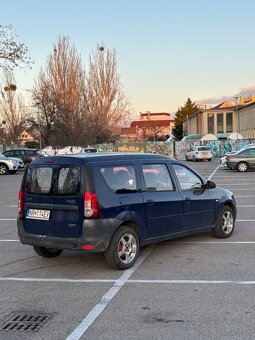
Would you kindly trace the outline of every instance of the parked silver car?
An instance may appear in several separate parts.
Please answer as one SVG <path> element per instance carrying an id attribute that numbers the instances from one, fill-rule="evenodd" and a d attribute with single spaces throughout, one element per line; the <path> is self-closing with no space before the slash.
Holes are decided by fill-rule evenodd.
<path id="1" fill-rule="evenodd" d="M 4 155 L 0 153 L 0 175 L 4 175 L 9 173 L 12 174 L 16 173 L 19 167 L 19 162 L 17 159 L 13 159 L 9 158 Z"/>
<path id="2" fill-rule="evenodd" d="M 245 146 L 239 150 L 232 151 L 227 153 L 222 157 L 221 157 L 220 161 L 220 165 L 223 166 L 227 166 L 226 161 L 227 161 L 226 158 L 228 155 L 232 155 L 238 153 L 242 151 L 250 148 L 251 147 L 255 147 L 255 144 L 253 143 L 251 144 L 249 144 Z"/>
<path id="3" fill-rule="evenodd" d="M 211 161 L 212 157 L 212 153 L 210 148 L 206 146 L 192 146 L 190 150 L 186 152 L 185 157 L 187 161 L 191 160 L 196 161 L 203 161 L 204 159 L 210 161 Z"/>
<path id="4" fill-rule="evenodd" d="M 227 167 L 234 169 L 236 169 L 241 172 L 245 172 L 246 171 L 250 168 L 255 167 L 255 144 L 254 147 L 250 147 L 243 150 L 243 149 L 234 154 L 230 154 L 226 156 L 226 163 Z"/>

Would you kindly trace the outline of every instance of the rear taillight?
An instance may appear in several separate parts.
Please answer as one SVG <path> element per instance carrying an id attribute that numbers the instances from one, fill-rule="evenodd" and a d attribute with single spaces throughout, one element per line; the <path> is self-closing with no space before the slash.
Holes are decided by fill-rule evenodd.
<path id="1" fill-rule="evenodd" d="M 88 218 L 96 219 L 100 217 L 100 212 L 97 199 L 96 194 L 91 192 L 86 192 L 84 195 L 84 215 L 87 219 Z"/>
<path id="2" fill-rule="evenodd" d="M 24 214 L 24 191 L 22 190 L 19 191 L 19 195 L 18 210 L 19 214 L 22 215 Z"/>
<path id="3" fill-rule="evenodd" d="M 230 157 L 228 156 L 226 156 L 226 161 L 230 161 Z"/>

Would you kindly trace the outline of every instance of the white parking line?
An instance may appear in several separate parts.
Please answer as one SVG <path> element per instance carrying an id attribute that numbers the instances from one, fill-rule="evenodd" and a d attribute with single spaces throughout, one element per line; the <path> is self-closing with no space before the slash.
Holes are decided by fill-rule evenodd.
<path id="1" fill-rule="evenodd" d="M 255 285 L 255 281 L 246 281 L 222 280 L 223 281 L 217 280 L 129 280 L 128 283 L 142 283 L 165 284 L 207 284 L 205 285 L 212 284 L 220 284 L 243 285 Z"/>
<path id="2" fill-rule="evenodd" d="M 15 221 L 18 219 L 14 218 L 0 218 L 0 221 Z"/>
<path id="3" fill-rule="evenodd" d="M 255 244 L 255 241 L 164 241 L 164 245 L 165 243 L 172 244 Z"/>
<path id="4" fill-rule="evenodd" d="M 62 279 L 54 278 L 50 279 L 38 278 L 30 278 L 0 277 L 0 281 L 33 282 L 40 282 L 73 283 L 115 283 L 115 285 L 105 294 L 100 303 L 96 306 L 100 305 L 101 307 L 101 302 L 103 302 L 104 308 L 116 294 L 123 285 L 121 280 L 121 286 L 116 287 L 121 278 L 116 280 L 112 279 Z M 255 285 L 255 281 L 223 280 L 178 280 L 168 280 L 146 279 L 147 280 L 139 279 L 128 279 L 128 277 L 124 280 L 126 284 L 127 283 L 157 284 L 201 284 L 199 285 L 207 284 L 205 285 L 214 284 L 218 284 L 222 285 L 226 284 L 237 285 Z M 65 339 L 79 339 L 84 333 L 87 329 L 81 334 L 79 331 L 79 337 L 71 337 L 74 332 Z M 119 288 L 116 292 L 109 294 L 113 287 Z M 85 319 L 83 321 L 76 329 L 80 327 L 84 323 Z M 78 336 L 78 332 L 75 334 Z M 96 316 L 98 317 L 101 313 Z"/>
<path id="5" fill-rule="evenodd" d="M 208 178 L 209 181 L 220 167 L 220 165 L 217 167 L 216 168 L 211 174 Z"/>
<path id="6" fill-rule="evenodd" d="M 12 239 L 14 240 L 10 239 L 0 239 L 0 242 L 21 242 L 18 240 Z"/>
<path id="7" fill-rule="evenodd" d="M 65 340 L 78 340 L 87 330 L 104 310 L 105 308 L 110 302 L 118 292 L 127 282 L 129 278 L 134 272 L 142 263 L 150 253 L 154 247 L 152 246 L 147 248 L 144 252 L 138 259 L 136 264 L 131 268 L 125 271 L 110 289 L 106 293 L 101 299 L 101 301 L 95 306 L 78 326 Z"/>

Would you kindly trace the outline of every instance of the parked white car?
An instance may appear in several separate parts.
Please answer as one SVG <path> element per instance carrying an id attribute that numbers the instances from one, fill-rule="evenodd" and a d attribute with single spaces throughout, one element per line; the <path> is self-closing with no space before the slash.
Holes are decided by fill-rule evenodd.
<path id="1" fill-rule="evenodd" d="M 0 153 L 0 175 L 4 175 L 9 173 L 12 174 L 16 173 L 19 167 L 19 161 L 16 159 L 12 159 L 7 157 Z"/>
<path id="2" fill-rule="evenodd" d="M 210 148 L 206 146 L 192 146 L 190 150 L 186 152 L 185 157 L 188 162 L 189 160 L 196 161 L 203 161 L 204 159 L 210 161 L 211 161 L 212 157 L 212 153 Z"/>

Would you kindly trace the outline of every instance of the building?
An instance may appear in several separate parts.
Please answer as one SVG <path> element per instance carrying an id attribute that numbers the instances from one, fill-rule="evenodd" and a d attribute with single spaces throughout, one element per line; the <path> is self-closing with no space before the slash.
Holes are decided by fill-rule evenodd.
<path id="1" fill-rule="evenodd" d="M 25 143 L 26 142 L 33 141 L 35 140 L 33 136 L 29 134 L 29 133 L 25 130 L 24 129 L 20 135 L 19 141 L 20 139 L 20 141 Z"/>
<path id="2" fill-rule="evenodd" d="M 133 142 L 132 141 L 156 140 L 166 139 L 172 134 L 172 130 L 174 126 L 174 120 L 169 113 L 164 112 L 154 113 L 148 111 L 144 113 L 140 113 L 139 120 L 132 121 L 131 126 L 121 129 L 121 140 Z"/>
<path id="3" fill-rule="evenodd" d="M 240 123 L 239 126 L 239 131 L 241 135 L 242 135 L 244 139 L 255 139 L 255 103 L 253 102 L 251 103 L 246 105 L 242 107 L 238 110 L 238 118 Z"/>
<path id="4" fill-rule="evenodd" d="M 199 111 L 187 118 L 183 125 L 184 136 L 199 134 L 204 135 L 209 134 L 213 134 L 220 139 L 226 139 L 230 133 L 240 133 L 245 138 L 255 138 L 255 96 L 249 96 L 245 98 L 244 97 L 236 98 L 234 103 L 226 101 L 214 107 L 210 108 L 205 107 L 198 110 Z"/>

